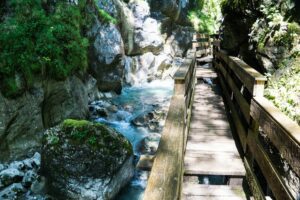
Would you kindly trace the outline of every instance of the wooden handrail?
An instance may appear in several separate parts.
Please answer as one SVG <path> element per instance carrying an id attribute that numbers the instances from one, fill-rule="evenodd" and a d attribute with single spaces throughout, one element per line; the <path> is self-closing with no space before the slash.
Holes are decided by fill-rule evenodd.
<path id="1" fill-rule="evenodd" d="M 187 55 L 184 61 L 174 76 L 174 93 L 170 105 L 165 124 L 152 168 L 144 196 L 143 200 L 174 200 L 181 199 L 181 191 L 183 175 L 184 171 L 183 167 L 185 147 L 191 118 L 192 101 L 195 89 L 196 71 L 196 47 L 187 52 Z"/>
<path id="2" fill-rule="evenodd" d="M 300 127 L 285 115 L 269 101 L 263 97 L 264 85 L 267 79 L 254 69 L 238 58 L 230 56 L 224 51 L 220 49 L 220 40 L 213 41 L 214 57 L 213 63 L 218 72 L 218 76 L 222 87 L 226 103 L 230 111 L 230 115 L 242 146 L 244 155 L 244 161 L 247 174 L 246 175 L 249 185 L 255 199 L 266 199 L 273 196 L 277 199 L 297 200 L 297 192 L 291 190 L 287 182 L 288 177 L 279 170 L 278 166 L 280 163 L 273 158 L 281 159 L 285 162 L 292 174 L 300 180 Z M 264 183 L 258 174 L 262 175 L 267 184 Z M 271 152 L 275 150 L 278 154 L 277 155 Z M 267 137 L 267 141 L 262 140 Z"/>
<path id="3" fill-rule="evenodd" d="M 164 200 L 171 200 L 180 199 L 181 195 L 181 188 L 183 172 L 183 160 L 189 118 L 190 118 L 189 105 L 192 100 L 192 94 L 194 90 L 195 68 L 195 51 L 190 51 L 179 69 L 174 76 L 175 85 L 174 88 L 174 94 L 172 98 L 162 135 L 153 165 L 144 196 L 144 200 L 155 200 L 159 199 Z"/>

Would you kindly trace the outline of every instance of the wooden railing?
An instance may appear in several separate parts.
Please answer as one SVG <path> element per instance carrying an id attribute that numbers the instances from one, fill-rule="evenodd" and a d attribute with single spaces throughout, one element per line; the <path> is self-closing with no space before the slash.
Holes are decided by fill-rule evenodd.
<path id="1" fill-rule="evenodd" d="M 245 167 L 247 172 L 246 177 L 254 198 L 257 199 L 272 199 L 283 200 L 298 199 L 300 195 L 300 189 L 292 189 L 288 184 L 289 179 L 294 178 L 294 183 L 299 187 L 300 167 L 300 127 L 294 122 L 288 118 L 273 105 L 273 104 L 263 97 L 264 85 L 267 79 L 254 69 L 236 57 L 228 56 L 225 51 L 220 50 L 220 41 L 214 41 L 214 59 L 213 63 L 218 72 L 218 76 L 221 84 L 226 104 L 228 105 L 233 123 L 241 144 Z M 284 170 L 290 170 L 285 173 Z"/>
<path id="2" fill-rule="evenodd" d="M 196 57 L 206 56 L 212 53 L 211 38 L 209 34 L 195 34 L 193 35 L 192 48 L 196 50 Z"/>
<path id="3" fill-rule="evenodd" d="M 162 135 L 152 168 L 147 187 L 144 196 L 144 200 L 176 200 L 181 198 L 181 187 L 184 170 L 183 166 L 185 146 L 187 138 L 189 124 L 191 113 L 192 102 L 195 84 L 195 50 L 188 51 L 187 58 L 186 58 L 174 77 L 175 84 L 174 89 L 174 93 L 170 105 Z"/>

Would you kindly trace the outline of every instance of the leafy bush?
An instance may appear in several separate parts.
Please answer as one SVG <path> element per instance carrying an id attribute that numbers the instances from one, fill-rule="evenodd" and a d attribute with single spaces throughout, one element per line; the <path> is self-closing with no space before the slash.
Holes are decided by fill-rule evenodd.
<path id="1" fill-rule="evenodd" d="M 79 70 L 85 70 L 88 64 L 87 53 L 89 43 L 87 38 L 82 35 L 82 29 L 88 24 L 85 20 L 89 18 L 84 12 L 86 4 L 86 2 L 81 0 L 79 5 L 70 4 L 62 0 L 57 2 L 53 13 L 48 13 L 42 6 L 42 0 L 11 0 L 9 5 L 13 15 L 0 24 L 0 85 L 2 93 L 8 97 L 12 96 L 16 92 L 14 78 L 16 74 L 20 74 L 23 78 L 25 82 L 25 88 L 31 88 L 35 75 L 40 75 L 59 80 L 65 79 L 69 75 Z"/>

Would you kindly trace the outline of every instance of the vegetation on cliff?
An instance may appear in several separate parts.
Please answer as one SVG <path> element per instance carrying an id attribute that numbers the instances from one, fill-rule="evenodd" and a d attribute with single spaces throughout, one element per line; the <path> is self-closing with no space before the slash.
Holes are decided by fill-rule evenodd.
<path id="1" fill-rule="evenodd" d="M 7 18 L 0 25 L 0 44 L 0 64 L 1 90 L 5 96 L 11 96 L 17 94 L 23 90 L 31 87 L 34 81 L 35 75 L 39 75 L 60 80 L 65 78 L 71 73 L 80 70 L 84 70 L 87 66 L 87 55 L 88 39 L 82 35 L 82 30 L 87 24 L 85 15 L 83 11 L 85 7 L 85 1 L 80 1 L 80 5 L 71 5 L 61 1 L 57 2 L 54 12 L 40 1 L 28 0 L 24 1 L 18 0 L 13 0 L 8 4 L 11 12 Z M 25 86 L 19 83 L 20 82 L 25 82 Z"/>
<path id="2" fill-rule="evenodd" d="M 32 87 L 35 77 L 51 78 L 57 80 L 63 80 L 71 74 L 80 71 L 85 70 L 88 66 L 88 53 L 89 41 L 86 35 L 94 19 L 93 6 L 98 10 L 98 16 L 102 21 L 110 23 L 116 23 L 116 20 L 103 10 L 96 8 L 96 5 L 91 5 L 88 10 L 89 3 L 85 0 L 78 1 L 78 4 L 70 3 L 61 0 L 54 3 L 50 3 L 40 0 L 13 0 L 8 2 L 4 19 L 0 24 L 0 89 L 4 96 L 9 97 L 13 97 Z M 1 9 L 1 15 L 4 14 L 4 9 Z"/>
<path id="3" fill-rule="evenodd" d="M 192 2 L 194 5 L 193 9 L 189 12 L 189 16 L 188 16 L 194 27 L 198 32 L 208 33 L 211 34 L 216 33 L 219 29 L 221 22 L 221 15 L 220 4 L 221 0 L 193 0 Z"/>

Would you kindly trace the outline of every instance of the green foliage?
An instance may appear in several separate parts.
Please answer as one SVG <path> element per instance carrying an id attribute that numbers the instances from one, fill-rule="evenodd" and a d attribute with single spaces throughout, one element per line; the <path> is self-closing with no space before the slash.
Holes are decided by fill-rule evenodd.
<path id="1" fill-rule="evenodd" d="M 94 136 L 92 136 L 88 139 L 88 143 L 91 145 L 95 145 L 97 142 L 97 138 Z"/>
<path id="2" fill-rule="evenodd" d="M 47 139 L 50 144 L 55 145 L 59 143 L 59 137 L 55 135 L 50 135 Z"/>
<path id="3" fill-rule="evenodd" d="M 250 36 L 251 41 L 256 42 L 259 50 L 263 50 L 265 46 L 266 41 L 269 40 L 274 41 L 275 45 L 284 47 L 289 50 L 295 46 L 296 46 L 297 40 L 299 38 L 300 28 L 298 24 L 294 22 L 289 22 L 285 20 L 279 9 L 276 5 L 261 5 L 260 10 L 264 16 L 264 19 L 259 19 L 253 24 L 252 29 Z"/>
<path id="4" fill-rule="evenodd" d="M 212 34 L 219 30 L 221 17 L 220 4 L 219 0 L 197 0 L 196 3 L 196 7 L 195 9 L 190 11 L 188 16 L 190 20 L 194 26 L 195 30 L 199 32 Z"/>
<path id="5" fill-rule="evenodd" d="M 118 21 L 108 13 L 104 10 L 98 7 L 97 4 L 96 0 L 94 0 L 94 3 L 98 13 L 99 18 L 103 20 L 101 21 L 107 22 L 105 23 L 110 23 L 117 24 Z"/>
<path id="6" fill-rule="evenodd" d="M 42 6 L 42 0 L 13 0 L 9 2 L 12 12 L 12 16 L 8 18 L 0 24 L 0 76 L 1 80 L 0 83 L 1 89 L 5 96 L 10 96 L 15 93 L 13 84 L 7 84 L 3 78 L 12 79 L 9 77 L 14 77 L 16 73 L 20 74 L 24 79 L 26 84 L 26 88 L 30 88 L 36 75 L 41 75 L 55 79 L 62 80 L 72 73 L 86 68 L 88 63 L 87 58 L 87 53 L 89 42 L 81 33 L 83 28 L 87 26 L 85 20 L 90 18 L 82 12 L 86 5 L 85 1 L 80 1 L 79 5 L 70 4 L 65 1 L 57 1 L 54 13 L 47 13 Z"/>
<path id="7" fill-rule="evenodd" d="M 268 82 L 268 86 L 265 92 L 265 96 L 273 102 L 277 107 L 300 125 L 300 96 L 299 98 L 300 90 L 300 58 L 299 54 L 295 54 L 295 55 L 282 61 L 281 66 L 279 70 L 281 75 L 278 77 L 275 75 L 270 78 Z"/>

